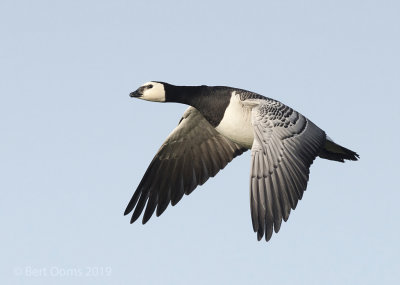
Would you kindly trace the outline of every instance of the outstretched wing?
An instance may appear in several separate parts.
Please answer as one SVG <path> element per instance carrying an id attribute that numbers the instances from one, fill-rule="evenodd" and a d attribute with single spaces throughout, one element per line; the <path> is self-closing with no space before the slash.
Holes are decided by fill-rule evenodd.
<path id="1" fill-rule="evenodd" d="M 199 185 L 201 185 L 207 181 L 209 177 L 213 177 L 231 161 L 235 157 L 241 154 L 246 150 L 218 133 L 208 122 L 199 111 L 190 106 L 185 112 L 179 124 L 167 138 L 151 162 L 140 183 L 125 211 L 125 216 L 134 210 L 131 220 L 131 224 L 136 221 L 146 206 L 143 218 L 143 224 L 148 221 L 156 209 L 157 216 L 161 215 L 165 210 L 170 202 L 173 206 L 178 203 L 184 194 L 188 195 Z"/>
<path id="2" fill-rule="evenodd" d="M 259 241 L 264 235 L 267 241 L 272 237 L 273 228 L 277 234 L 280 228 L 282 220 L 287 221 L 291 210 L 295 208 L 306 189 L 309 176 L 309 168 L 327 139 L 325 133 L 304 116 L 278 101 L 268 99 L 252 109 L 252 122 L 254 129 L 254 140 L 252 148 L 252 158 L 250 192 L 252 224 Z"/>

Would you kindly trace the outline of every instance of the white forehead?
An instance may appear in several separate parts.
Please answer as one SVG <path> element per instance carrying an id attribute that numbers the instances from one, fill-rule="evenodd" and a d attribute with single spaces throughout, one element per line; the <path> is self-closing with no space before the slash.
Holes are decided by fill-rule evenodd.
<path id="1" fill-rule="evenodd" d="M 147 82 L 141 85 L 144 86 L 153 85 L 153 87 L 157 87 L 155 86 L 159 87 L 163 86 L 161 83 L 149 81 L 150 82 Z"/>

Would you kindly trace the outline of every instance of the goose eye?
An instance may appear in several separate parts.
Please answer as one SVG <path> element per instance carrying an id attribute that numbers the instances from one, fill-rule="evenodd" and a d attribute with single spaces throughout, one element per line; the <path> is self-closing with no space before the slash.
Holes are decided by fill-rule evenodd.
<path id="1" fill-rule="evenodd" d="M 154 86 L 151 84 L 146 87 L 149 89 L 153 87 Z"/>

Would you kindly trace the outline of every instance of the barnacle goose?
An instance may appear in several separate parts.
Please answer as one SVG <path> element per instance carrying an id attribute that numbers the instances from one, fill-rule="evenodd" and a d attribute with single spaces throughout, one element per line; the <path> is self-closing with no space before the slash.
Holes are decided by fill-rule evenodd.
<path id="1" fill-rule="evenodd" d="M 220 86 L 176 86 L 162 82 L 151 81 L 146 83 L 130 94 L 131 97 L 158 102 L 173 102 L 186 104 L 190 106 L 184 113 L 178 125 L 169 135 L 151 162 L 124 213 L 126 215 L 132 212 L 131 223 L 135 222 L 144 210 L 143 225 L 147 222 L 155 211 L 157 216 L 161 215 L 170 203 L 174 206 L 180 201 L 184 194 L 188 195 L 198 186 L 206 182 L 209 178 L 214 176 L 234 158 L 251 148 L 250 193 L 250 201 L 252 224 L 259 240 L 265 235 L 266 241 L 270 240 L 273 231 L 278 232 L 281 226 L 282 219 L 287 222 L 291 209 L 295 209 L 307 186 L 310 166 L 316 157 L 342 162 L 346 160 L 358 160 L 358 154 L 333 142 L 323 131 L 303 115 L 280 102 L 246 90 Z"/>

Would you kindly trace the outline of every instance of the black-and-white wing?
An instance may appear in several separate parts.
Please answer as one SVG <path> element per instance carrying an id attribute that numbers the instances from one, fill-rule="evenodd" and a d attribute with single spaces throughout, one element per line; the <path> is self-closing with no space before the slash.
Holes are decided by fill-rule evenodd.
<path id="1" fill-rule="evenodd" d="M 241 154 L 246 150 L 218 133 L 208 122 L 199 111 L 190 106 L 185 112 L 179 124 L 167 138 L 151 162 L 140 183 L 125 211 L 125 216 L 134 210 L 131 220 L 131 224 L 136 221 L 146 206 L 143 218 L 143 224 L 148 221 L 156 209 L 157 216 L 161 215 L 165 210 L 171 201 L 172 206 L 178 203 L 184 194 L 188 195 L 199 185 L 201 185 L 207 181 L 209 177 L 213 177 L 231 161 L 235 157 Z"/>
<path id="2" fill-rule="evenodd" d="M 252 109 L 252 122 L 254 129 L 254 140 L 252 148 L 252 160 L 250 190 L 251 212 L 253 228 L 259 240 L 265 235 L 267 242 L 271 237 L 274 229 L 276 233 L 280 230 L 282 219 L 287 222 L 291 209 L 295 209 L 307 186 L 310 166 L 324 144 L 326 137 L 325 133 L 305 117 L 282 103 L 272 100 L 267 100 Z"/>

